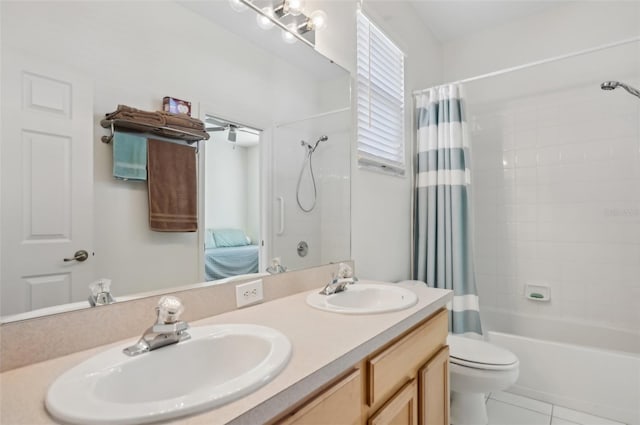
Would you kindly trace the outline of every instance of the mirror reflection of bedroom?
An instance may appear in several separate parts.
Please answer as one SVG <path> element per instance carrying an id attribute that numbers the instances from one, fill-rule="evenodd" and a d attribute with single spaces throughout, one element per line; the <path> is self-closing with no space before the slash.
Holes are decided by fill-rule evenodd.
<path id="1" fill-rule="evenodd" d="M 256 273 L 261 270 L 260 259 L 261 236 L 260 231 L 260 145 L 261 130 L 213 116 L 207 115 L 205 121 L 207 131 L 211 137 L 207 142 L 204 151 L 204 257 L 205 279 L 209 281 L 250 273 Z"/>

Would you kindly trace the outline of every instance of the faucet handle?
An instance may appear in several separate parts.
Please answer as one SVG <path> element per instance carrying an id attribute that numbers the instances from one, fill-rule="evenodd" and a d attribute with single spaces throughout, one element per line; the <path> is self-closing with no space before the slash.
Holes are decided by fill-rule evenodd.
<path id="1" fill-rule="evenodd" d="M 352 278 L 353 276 L 353 271 L 351 267 L 347 264 L 343 263 L 340 263 L 338 269 L 337 275 L 336 277 L 337 279 Z"/>
<path id="2" fill-rule="evenodd" d="M 89 303 L 93 307 L 100 305 L 110 304 L 115 303 L 115 299 L 113 297 L 110 292 L 111 279 L 103 278 L 99 280 L 90 284 L 89 287 L 91 294 L 88 299 Z"/>
<path id="3" fill-rule="evenodd" d="M 110 289 L 111 281 L 110 279 L 102 278 L 97 281 L 90 284 L 89 287 L 92 294 L 95 297 L 102 293 L 110 293 Z"/>
<path id="4" fill-rule="evenodd" d="M 163 296 L 159 301 L 156 308 L 158 317 L 158 323 L 171 324 L 178 322 L 180 315 L 184 312 L 184 307 L 181 301 L 177 297 L 169 296 Z"/>

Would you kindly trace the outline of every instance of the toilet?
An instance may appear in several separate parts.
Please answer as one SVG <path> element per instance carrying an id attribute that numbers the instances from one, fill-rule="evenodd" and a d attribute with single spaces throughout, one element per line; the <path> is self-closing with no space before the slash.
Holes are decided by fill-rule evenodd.
<path id="1" fill-rule="evenodd" d="M 486 425 L 488 421 L 485 400 L 485 394 L 495 391 L 505 390 L 515 383 L 519 374 L 519 362 L 516 355 L 505 349 L 484 341 L 459 335 L 449 334 L 446 341 L 449 346 L 450 394 L 451 398 L 450 411 L 450 424 L 455 425 Z M 417 285 L 423 286 L 424 282 L 413 280 L 397 282 L 402 286 L 410 288 Z"/>
<path id="2" fill-rule="evenodd" d="M 512 352 L 487 342 L 457 335 L 449 334 L 447 340 L 450 351 L 450 393 L 451 397 L 450 416 L 451 425 L 486 425 L 488 421 L 485 400 L 485 394 L 494 391 L 505 390 L 516 382 L 519 372 L 519 360 Z"/>

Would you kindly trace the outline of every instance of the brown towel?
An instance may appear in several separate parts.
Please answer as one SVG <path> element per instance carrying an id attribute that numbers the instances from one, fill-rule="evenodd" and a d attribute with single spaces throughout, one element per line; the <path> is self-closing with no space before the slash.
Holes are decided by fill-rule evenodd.
<path id="1" fill-rule="evenodd" d="M 178 114 L 170 113 L 163 111 L 159 112 L 165 120 L 167 125 L 172 126 L 194 129 L 204 131 L 205 127 L 204 123 L 200 120 L 189 116 L 186 114 Z"/>
<path id="2" fill-rule="evenodd" d="M 194 136 L 202 140 L 207 140 L 211 137 L 208 133 L 203 130 L 197 130 L 192 128 L 184 127 L 173 125 L 167 125 L 162 129 L 157 130 L 159 134 L 165 137 L 174 138 L 178 138 L 186 140 L 193 140 L 192 137 L 186 139 L 184 131 L 190 136 Z"/>
<path id="3" fill-rule="evenodd" d="M 165 116 L 157 112 L 149 112 L 141 110 L 124 105 L 118 105 L 116 111 L 106 114 L 105 118 L 109 120 L 120 119 L 143 122 L 143 123 L 160 126 L 165 126 L 166 124 Z"/>
<path id="4" fill-rule="evenodd" d="M 197 231 L 197 191 L 196 156 L 194 148 L 169 142 L 148 139 L 148 185 L 149 207 L 149 221 L 151 230 L 166 232 L 192 232 Z"/>

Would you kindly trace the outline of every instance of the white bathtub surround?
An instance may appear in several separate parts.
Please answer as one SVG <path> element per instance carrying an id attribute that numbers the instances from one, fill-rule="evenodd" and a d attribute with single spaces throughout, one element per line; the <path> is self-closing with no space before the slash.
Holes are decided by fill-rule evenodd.
<path id="1" fill-rule="evenodd" d="M 504 336 L 491 335 L 490 340 L 511 350 L 521 359 L 521 376 L 511 391 L 627 423 L 640 424 L 638 405 L 640 398 L 640 312 L 637 307 L 640 259 L 640 101 L 622 91 L 602 92 L 599 84 L 614 77 L 638 86 L 640 71 L 637 52 L 640 42 L 635 42 L 473 83 L 466 86 L 473 129 L 473 166 L 476 263 L 481 312 L 485 329 L 511 334 Z M 548 288 L 549 302 L 528 299 L 527 284 Z"/>
<path id="2" fill-rule="evenodd" d="M 489 394 L 486 404 L 489 416 L 489 425 L 610 425 L 623 425 L 622 423 L 559 406 L 532 399 L 507 392 L 497 392 Z"/>
<path id="3" fill-rule="evenodd" d="M 488 414 L 488 425 L 548 425 L 551 420 L 551 415 L 541 413 L 536 411 L 510 404 L 498 401 L 490 397 L 486 402 L 486 406 Z"/>
<path id="4" fill-rule="evenodd" d="M 505 347 L 516 354 L 520 360 L 520 376 L 515 384 L 509 391 L 549 403 L 558 404 L 569 408 L 634 425 L 640 424 L 640 412 L 638 408 L 640 393 L 640 356 L 635 354 L 539 339 L 510 334 L 488 331 L 488 337 L 490 341 Z M 561 419 L 572 420 L 570 416 Z"/>
<path id="5" fill-rule="evenodd" d="M 600 64 L 607 63 L 613 73 L 621 57 L 637 58 L 639 42 L 547 65 L 469 84 L 467 88 L 469 112 L 477 124 L 473 137 L 473 165 L 476 266 L 481 309 L 490 308 L 537 317 L 637 333 L 640 314 L 637 308 L 640 253 L 640 100 L 624 92 L 599 90 L 603 71 L 597 71 Z M 526 298 L 525 286 L 529 284 L 549 285 L 551 298 L 549 302 L 538 302 Z M 638 85 L 638 68 L 621 66 L 616 75 L 636 75 L 627 82 Z M 508 93 L 515 86 L 516 92 Z"/>

